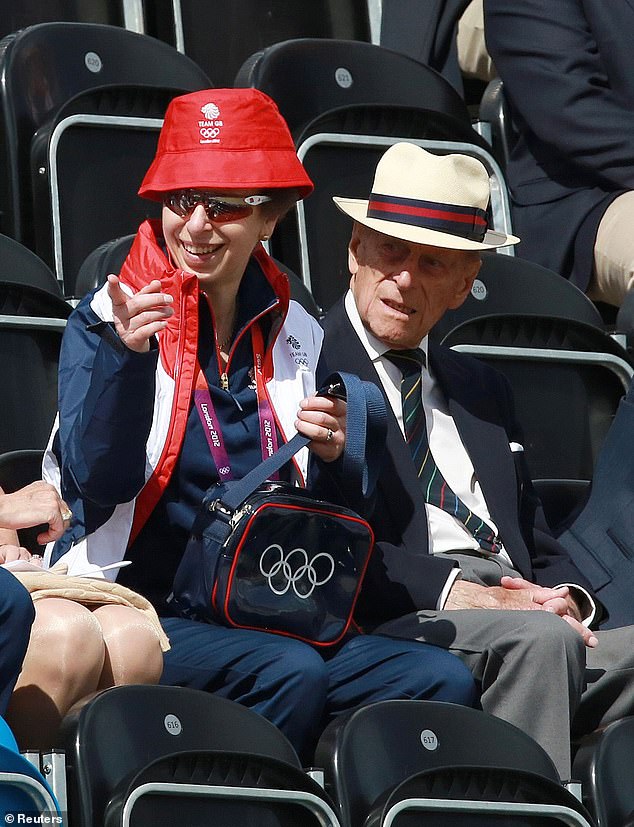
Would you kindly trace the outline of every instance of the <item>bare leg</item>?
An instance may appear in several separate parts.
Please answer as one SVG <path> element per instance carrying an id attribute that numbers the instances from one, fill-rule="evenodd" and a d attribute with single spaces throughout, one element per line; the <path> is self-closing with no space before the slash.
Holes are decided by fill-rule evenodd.
<path id="1" fill-rule="evenodd" d="M 8 707 L 7 719 L 21 748 L 45 749 L 54 745 L 59 724 L 66 713 L 76 701 L 95 691 L 104 668 L 105 650 L 100 626 L 90 610 L 75 602 L 59 598 L 45 598 L 35 602 L 36 616 L 32 629 L 31 638 L 22 669 Z"/>
<path id="2" fill-rule="evenodd" d="M 163 667 L 163 658 L 156 630 L 140 611 L 133 608 L 116 605 L 105 605 L 94 610 L 93 614 L 101 627 L 106 653 L 102 672 L 99 681 L 99 689 L 116 685 L 157 683 L 160 679 Z"/>

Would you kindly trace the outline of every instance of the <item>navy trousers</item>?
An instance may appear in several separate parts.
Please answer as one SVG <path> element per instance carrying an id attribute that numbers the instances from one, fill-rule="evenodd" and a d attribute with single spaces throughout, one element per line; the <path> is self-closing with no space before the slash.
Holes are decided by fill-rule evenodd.
<path id="1" fill-rule="evenodd" d="M 363 704 L 390 699 L 432 699 L 472 705 L 478 701 L 472 674 L 457 657 L 439 648 L 415 641 L 395 640 L 383 636 L 361 635 L 353 638 L 331 655 L 322 654 L 306 644 L 290 638 L 256 631 L 239 630 L 178 618 L 163 618 L 161 622 L 171 642 L 171 650 L 166 653 L 162 683 L 206 690 L 238 702 L 258 712 L 278 726 L 291 742 L 303 761 L 310 761 L 315 743 L 321 731 L 331 718 Z"/>
<path id="2" fill-rule="evenodd" d="M 30 595 L 18 580 L 7 570 L 0 568 L 0 716 L 4 716 L 9 699 L 15 685 L 29 641 L 31 627 L 34 617 L 34 608 Z"/>

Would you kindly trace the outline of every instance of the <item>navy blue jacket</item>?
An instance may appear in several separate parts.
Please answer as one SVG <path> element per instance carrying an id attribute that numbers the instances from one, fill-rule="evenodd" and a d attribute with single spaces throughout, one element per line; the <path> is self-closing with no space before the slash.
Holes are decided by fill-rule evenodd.
<path id="1" fill-rule="evenodd" d="M 570 276 L 581 289 L 586 289 L 592 268 L 592 254 L 597 226 L 608 204 L 617 195 L 634 187 L 634 51 L 631 44 L 634 27 L 634 0 L 484 0 L 487 46 L 501 79 L 520 136 L 507 169 L 514 208 L 514 228 L 523 240 L 516 253 Z"/>

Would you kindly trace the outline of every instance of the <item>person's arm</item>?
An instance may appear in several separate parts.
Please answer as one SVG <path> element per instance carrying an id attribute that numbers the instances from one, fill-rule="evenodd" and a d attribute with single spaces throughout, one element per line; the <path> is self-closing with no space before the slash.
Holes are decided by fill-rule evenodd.
<path id="1" fill-rule="evenodd" d="M 159 352 L 148 345 L 156 329 L 151 326 L 142 331 L 131 326 L 131 317 L 143 311 L 143 300 L 147 305 L 154 300 L 147 296 L 134 306 L 131 297 L 126 297 L 129 301 L 118 313 L 128 315 L 123 333 L 119 334 L 117 326 L 102 321 L 91 308 L 89 300 L 83 301 L 70 317 L 62 344 L 59 373 L 59 438 L 61 453 L 62 491 L 69 485 L 82 497 L 104 507 L 128 501 L 143 487 L 146 462 L 146 442 L 152 423 L 156 365 Z M 120 289 L 116 281 L 117 299 L 121 305 Z M 143 346 L 144 333 L 147 347 Z"/>
<path id="2" fill-rule="evenodd" d="M 630 52 L 629 31 L 618 31 L 615 19 L 613 35 L 618 40 L 612 54 L 601 54 L 592 30 L 593 21 L 586 19 L 580 0 L 485 0 L 485 27 L 487 47 L 501 78 L 520 130 L 526 125 L 535 138 L 527 137 L 527 143 L 539 162 L 541 156 L 540 143 L 546 158 L 558 169 L 543 168 L 549 178 L 566 176 L 572 168 L 579 174 L 578 186 L 596 185 L 609 190 L 634 187 L 634 99 L 627 100 L 627 79 L 616 74 L 633 71 L 631 64 L 619 66 L 619 57 Z M 613 14 L 605 4 L 596 4 L 597 14 Z M 616 65 L 612 78 L 605 69 Z M 620 91 L 613 88 L 614 84 L 621 85 Z"/>

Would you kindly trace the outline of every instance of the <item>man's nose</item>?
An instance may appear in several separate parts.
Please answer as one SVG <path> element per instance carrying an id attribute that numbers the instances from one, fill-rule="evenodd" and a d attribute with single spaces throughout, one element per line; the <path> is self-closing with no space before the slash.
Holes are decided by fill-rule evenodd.
<path id="1" fill-rule="evenodd" d="M 406 288 L 412 285 L 414 277 L 414 263 L 407 260 L 404 264 L 400 265 L 398 270 L 393 277 L 400 288 Z"/>

